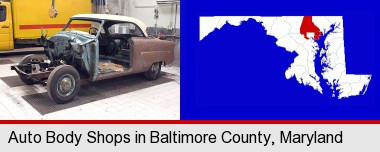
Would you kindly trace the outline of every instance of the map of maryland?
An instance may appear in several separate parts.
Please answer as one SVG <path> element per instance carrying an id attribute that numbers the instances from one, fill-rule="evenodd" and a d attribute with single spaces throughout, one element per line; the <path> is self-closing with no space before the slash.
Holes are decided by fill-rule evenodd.
<path id="1" fill-rule="evenodd" d="M 298 55 L 294 59 L 294 61 L 284 73 L 286 79 L 295 78 L 302 85 L 311 87 L 322 94 L 328 94 L 339 99 L 346 98 L 352 96 L 365 95 L 372 76 L 370 75 L 347 74 L 346 69 L 343 20 L 342 16 L 289 16 L 273 17 L 251 16 L 214 16 L 212 17 L 200 17 L 200 41 L 216 29 L 220 29 L 227 23 L 231 25 L 238 26 L 249 19 L 253 19 L 264 27 L 268 35 L 273 36 L 277 39 L 276 45 L 284 48 L 291 53 L 295 51 Z"/>

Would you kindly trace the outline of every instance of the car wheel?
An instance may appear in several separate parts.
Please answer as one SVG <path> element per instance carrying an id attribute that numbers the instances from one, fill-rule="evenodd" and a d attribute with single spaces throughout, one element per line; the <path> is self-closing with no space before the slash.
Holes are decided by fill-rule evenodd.
<path id="1" fill-rule="evenodd" d="M 145 72 L 145 78 L 149 80 L 155 80 L 159 77 L 161 70 L 161 62 L 155 62 L 157 63 L 153 63 L 149 69 L 149 70 Z"/>
<path id="2" fill-rule="evenodd" d="M 63 65 L 56 67 L 51 73 L 48 78 L 47 85 L 47 92 L 50 98 L 59 104 L 64 104 L 69 102 L 73 100 L 77 95 L 79 91 L 80 87 L 80 77 L 78 72 L 74 67 L 67 65 Z"/>
<path id="3" fill-rule="evenodd" d="M 30 54 L 25 56 L 19 61 L 19 65 L 21 65 L 29 63 L 33 61 L 37 61 L 44 62 L 43 58 L 33 54 Z M 38 83 L 37 81 L 31 79 L 27 79 L 26 77 L 19 75 L 20 79 L 26 84 L 28 85 L 32 85 Z M 25 71 L 24 72 L 28 73 L 31 71 Z"/>
<path id="4" fill-rule="evenodd" d="M 44 62 L 44 59 L 41 57 L 34 54 L 30 54 L 25 56 L 20 60 L 19 65 L 26 64 L 33 61 L 37 61 Z"/>

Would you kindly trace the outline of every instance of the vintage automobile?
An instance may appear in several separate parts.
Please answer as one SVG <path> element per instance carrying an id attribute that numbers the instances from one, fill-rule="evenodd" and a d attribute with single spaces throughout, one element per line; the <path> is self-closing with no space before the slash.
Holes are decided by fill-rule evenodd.
<path id="1" fill-rule="evenodd" d="M 44 47 L 45 53 L 49 60 L 44 61 L 42 58 L 35 55 L 27 55 L 20 61 L 18 65 L 11 66 L 11 69 L 16 71 L 23 82 L 29 85 L 40 83 L 46 85 L 49 97 L 57 103 L 62 104 L 72 101 L 78 94 L 80 87 L 80 80 L 96 81 L 121 76 L 139 73 L 144 73 L 147 80 L 156 80 L 160 75 L 161 65 L 172 64 L 174 57 L 174 42 L 163 40 L 148 36 L 146 32 L 146 25 L 139 20 L 131 17 L 114 15 L 100 14 L 81 14 L 73 16 L 61 31 L 48 39 L 44 36 L 41 36 L 40 42 Z M 70 30 L 78 22 L 88 22 L 92 25 L 88 33 L 82 31 Z"/>

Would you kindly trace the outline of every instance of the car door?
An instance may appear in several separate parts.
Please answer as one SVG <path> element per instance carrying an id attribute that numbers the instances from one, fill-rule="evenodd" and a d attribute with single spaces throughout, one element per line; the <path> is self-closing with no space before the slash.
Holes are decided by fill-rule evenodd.
<path id="1" fill-rule="evenodd" d="M 3 50 L 9 50 L 10 48 L 10 37 L 11 39 L 10 33 L 11 35 L 10 26 L 10 18 L 8 18 L 8 13 L 9 5 L 5 5 L 4 3 L 2 4 L 0 4 L 0 51 Z"/>

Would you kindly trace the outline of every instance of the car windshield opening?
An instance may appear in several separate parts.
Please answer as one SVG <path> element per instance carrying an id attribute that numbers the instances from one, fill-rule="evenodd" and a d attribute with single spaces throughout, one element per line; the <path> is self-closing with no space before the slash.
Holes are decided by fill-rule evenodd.
<path id="1" fill-rule="evenodd" d="M 71 20 L 62 31 L 84 31 L 90 33 L 88 34 L 96 35 L 98 29 L 100 29 L 100 23 L 89 20 L 80 20 L 74 19 L 76 20 Z"/>

